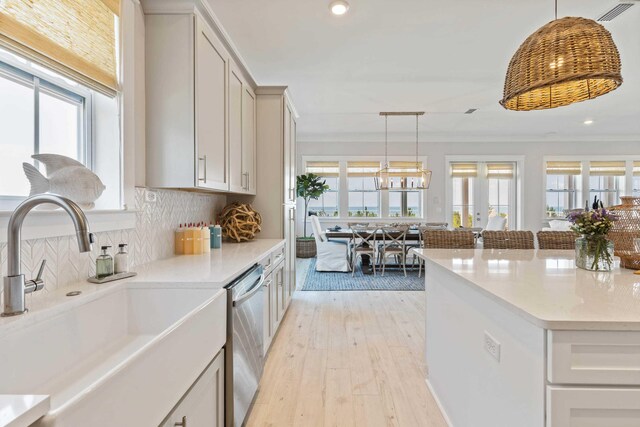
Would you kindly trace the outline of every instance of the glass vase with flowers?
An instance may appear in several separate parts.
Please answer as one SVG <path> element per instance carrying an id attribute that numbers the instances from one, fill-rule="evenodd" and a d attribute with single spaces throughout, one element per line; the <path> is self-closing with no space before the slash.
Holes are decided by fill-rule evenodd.
<path id="1" fill-rule="evenodd" d="M 587 270 L 598 271 L 610 271 L 613 267 L 613 261 L 614 247 L 613 242 L 607 239 L 607 235 L 617 217 L 601 205 L 597 208 L 597 203 L 594 202 L 594 208 L 570 213 L 568 219 L 572 225 L 571 229 L 582 236 L 576 240 L 576 266 Z"/>

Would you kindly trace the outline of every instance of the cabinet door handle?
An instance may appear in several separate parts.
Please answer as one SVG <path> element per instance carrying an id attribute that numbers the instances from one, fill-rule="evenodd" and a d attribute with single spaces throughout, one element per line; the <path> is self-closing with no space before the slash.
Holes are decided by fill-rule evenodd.
<path id="1" fill-rule="evenodd" d="M 250 173 L 246 172 L 242 174 L 243 179 L 243 183 L 242 188 L 246 190 L 249 190 L 249 174 Z"/>
<path id="2" fill-rule="evenodd" d="M 207 155 L 205 154 L 204 156 L 199 158 L 199 160 L 204 162 L 204 166 L 203 170 L 204 178 L 200 178 L 199 180 L 205 182 L 207 181 Z"/>
<path id="3" fill-rule="evenodd" d="M 174 426 L 177 427 L 187 427 L 187 417 L 185 416 L 183 416 L 181 422 L 178 422 L 174 423 Z"/>

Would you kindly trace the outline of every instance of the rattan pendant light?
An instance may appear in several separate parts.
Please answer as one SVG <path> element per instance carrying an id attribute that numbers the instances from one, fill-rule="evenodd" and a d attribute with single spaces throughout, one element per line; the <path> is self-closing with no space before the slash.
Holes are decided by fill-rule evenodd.
<path id="1" fill-rule="evenodd" d="M 598 97 L 614 90 L 622 84 L 621 67 L 619 52 L 608 30 L 593 20 L 577 17 L 568 17 L 557 19 L 557 2 L 556 5 L 556 18 L 529 36 L 519 48 L 509 63 L 504 86 L 504 94 L 500 104 L 506 109 L 520 111 L 539 110 L 560 107 Z"/>

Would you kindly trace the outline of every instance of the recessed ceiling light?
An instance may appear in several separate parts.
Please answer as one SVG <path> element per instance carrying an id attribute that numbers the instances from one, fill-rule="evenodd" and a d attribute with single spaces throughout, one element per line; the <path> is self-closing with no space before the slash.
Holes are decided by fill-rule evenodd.
<path id="1" fill-rule="evenodd" d="M 333 14 L 339 16 L 344 15 L 349 9 L 349 5 L 346 1 L 342 0 L 336 0 L 332 2 L 331 2 L 329 6 L 330 9 Z"/>
<path id="2" fill-rule="evenodd" d="M 594 123 L 594 120 L 588 119 L 589 120 L 585 120 L 584 123 L 583 121 L 584 125 L 590 125 Z"/>

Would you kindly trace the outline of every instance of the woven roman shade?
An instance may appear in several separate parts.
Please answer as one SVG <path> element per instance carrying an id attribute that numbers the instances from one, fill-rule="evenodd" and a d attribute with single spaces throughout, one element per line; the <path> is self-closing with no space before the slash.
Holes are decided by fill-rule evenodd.
<path id="1" fill-rule="evenodd" d="M 423 167 L 421 162 L 416 163 L 415 161 L 389 161 L 389 177 L 417 177 L 421 175 L 419 171 Z"/>
<path id="2" fill-rule="evenodd" d="M 581 175 L 582 171 L 582 165 L 580 161 L 548 161 L 546 164 L 546 175 Z"/>
<path id="3" fill-rule="evenodd" d="M 625 176 L 626 172 L 626 166 L 625 161 L 590 161 L 590 167 L 589 172 L 590 176 Z"/>
<path id="4" fill-rule="evenodd" d="M 451 177 L 465 177 L 467 178 L 472 177 L 477 177 L 478 173 L 478 168 L 476 163 L 451 163 Z"/>
<path id="5" fill-rule="evenodd" d="M 69 78 L 107 95 L 114 96 L 118 88 L 117 79 L 117 39 L 116 34 L 120 5 L 120 0 L 0 0 L 0 45 L 8 48 Z"/>
<path id="6" fill-rule="evenodd" d="M 640 161 L 634 161 L 633 164 L 633 176 L 640 176 Z"/>
<path id="7" fill-rule="evenodd" d="M 310 161 L 306 163 L 306 173 L 312 173 L 319 176 L 326 177 L 339 177 L 339 162 L 325 161 Z"/>
<path id="8" fill-rule="evenodd" d="M 487 163 L 487 178 L 494 179 L 513 179 L 514 175 L 514 163 Z"/>
<path id="9" fill-rule="evenodd" d="M 566 17 L 549 22 L 526 39 L 519 48 L 509 63 L 505 81 L 503 99 L 499 102 L 505 109 L 523 111 L 555 108 L 598 97 L 615 89 L 622 84 L 621 63 L 618 50 L 610 34 L 603 26 L 592 20 L 578 17 Z"/>
<path id="10" fill-rule="evenodd" d="M 374 161 L 354 161 L 347 163 L 347 173 L 349 177 L 375 177 L 380 168 L 380 162 Z"/>

